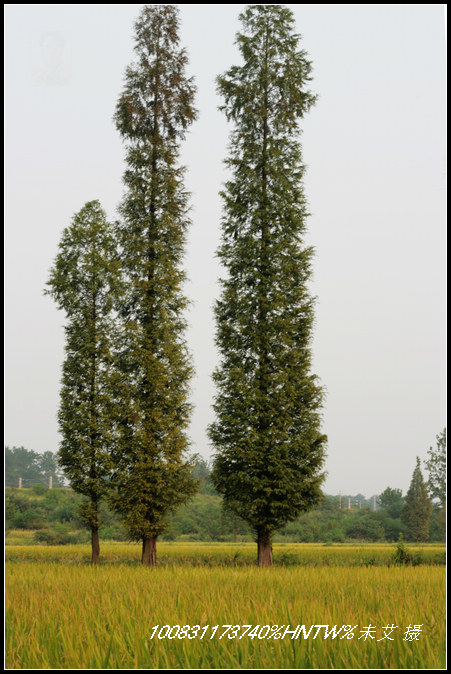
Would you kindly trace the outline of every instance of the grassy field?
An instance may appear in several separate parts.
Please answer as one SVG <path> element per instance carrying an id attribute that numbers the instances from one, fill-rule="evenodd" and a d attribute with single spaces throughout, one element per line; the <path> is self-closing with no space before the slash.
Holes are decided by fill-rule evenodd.
<path id="1" fill-rule="evenodd" d="M 89 565 L 89 546 L 8 546 L 6 570 L 6 667 L 15 669 L 74 668 L 366 668 L 445 668 L 445 567 L 426 565 L 400 567 L 360 562 L 367 557 L 389 560 L 394 546 L 328 546 L 300 545 L 274 546 L 275 567 L 261 570 L 254 566 L 255 545 L 161 543 L 158 549 L 160 567 L 151 569 L 139 565 L 139 545 L 102 544 L 103 563 L 96 567 Z M 309 635 L 292 639 L 290 633 L 280 638 L 289 624 L 291 630 L 304 624 L 306 634 L 312 625 L 337 625 L 338 635 L 325 637 L 325 628 L 314 628 Z M 200 626 L 191 631 L 174 628 L 170 634 L 176 638 L 157 638 L 169 631 L 164 626 Z M 422 625 L 419 632 L 406 638 L 407 628 Z M 244 625 L 261 626 L 241 637 Z M 430 554 L 440 552 L 440 546 L 422 546 Z M 221 638 L 223 625 L 236 625 Z M 288 563 L 281 561 L 284 554 L 292 556 Z M 160 626 L 151 640 L 154 625 Z M 365 639 L 365 629 L 372 635 Z"/>

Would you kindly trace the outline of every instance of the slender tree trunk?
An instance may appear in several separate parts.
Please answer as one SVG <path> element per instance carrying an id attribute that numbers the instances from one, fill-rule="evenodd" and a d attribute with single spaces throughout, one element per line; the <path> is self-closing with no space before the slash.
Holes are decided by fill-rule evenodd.
<path id="1" fill-rule="evenodd" d="M 99 537 L 98 529 L 93 528 L 91 531 L 92 554 L 92 564 L 97 564 L 99 560 L 100 556 L 100 552 Z"/>
<path id="2" fill-rule="evenodd" d="M 263 567 L 267 567 L 272 566 L 272 552 L 271 537 L 269 533 L 263 531 L 259 531 L 257 540 L 258 546 L 258 566 Z"/>
<path id="3" fill-rule="evenodd" d="M 144 536 L 143 539 L 142 560 L 142 564 L 149 566 L 156 566 L 156 544 L 157 536 L 149 537 Z"/>

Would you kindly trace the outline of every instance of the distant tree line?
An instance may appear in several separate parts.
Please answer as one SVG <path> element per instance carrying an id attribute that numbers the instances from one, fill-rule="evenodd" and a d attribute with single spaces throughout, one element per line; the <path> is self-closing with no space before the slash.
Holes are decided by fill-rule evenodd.
<path id="1" fill-rule="evenodd" d="M 37 484 L 48 486 L 50 477 L 52 477 L 52 487 L 61 487 L 65 483 L 63 474 L 58 462 L 57 455 L 50 451 L 46 451 L 42 454 L 22 447 L 11 447 L 5 446 L 5 486 L 14 487 L 18 487 L 19 483 L 19 478 L 22 478 L 22 487 L 31 487 Z"/>
<path id="2" fill-rule="evenodd" d="M 373 542 L 396 542 L 401 534 L 406 541 L 419 542 L 437 542 L 445 540 L 444 511 L 438 503 L 432 506 L 432 512 L 427 511 L 426 526 L 420 514 L 421 525 L 417 530 L 411 521 L 413 510 L 400 489 L 387 487 L 376 499 L 377 509 L 373 510 L 374 498 L 367 499 L 361 494 L 324 495 L 320 503 L 309 512 L 303 514 L 280 530 L 275 537 L 274 541 L 337 543 L 366 541 Z M 48 489 L 43 481 L 38 480 L 31 489 L 6 489 L 6 530 L 17 529 L 34 530 L 35 543 L 59 544 L 89 541 L 89 534 L 79 511 L 84 497 L 67 488 Z M 197 454 L 192 459 L 192 477 L 199 482 L 199 492 L 186 503 L 180 506 L 170 518 L 162 539 L 178 541 L 252 541 L 254 534 L 249 524 L 224 506 L 224 499 L 217 491 L 211 479 L 210 464 Z M 104 540 L 127 541 L 130 537 L 119 515 L 102 502 L 99 513 L 101 522 L 99 532 Z M 20 448 L 7 448 L 8 455 L 17 453 L 21 458 L 37 454 Z M 9 459 L 5 476 L 5 484 L 14 483 L 10 471 L 13 464 Z M 416 492 L 418 477 L 418 464 L 412 479 Z M 55 462 L 57 457 L 49 452 Z"/>

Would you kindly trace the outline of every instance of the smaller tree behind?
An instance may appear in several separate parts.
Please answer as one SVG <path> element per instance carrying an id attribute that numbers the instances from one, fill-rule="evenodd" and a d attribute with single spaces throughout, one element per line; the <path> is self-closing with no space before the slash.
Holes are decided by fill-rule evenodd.
<path id="1" fill-rule="evenodd" d="M 80 514 L 92 533 L 92 563 L 99 560 L 99 502 L 107 491 L 113 466 L 111 452 L 117 426 L 116 421 L 119 415 L 117 390 L 118 378 L 114 364 L 113 336 L 114 332 L 113 311 L 114 301 L 119 292 L 120 270 L 112 229 L 98 201 L 90 201 L 73 218 L 72 225 L 64 230 L 57 255 L 45 293 L 53 296 L 58 305 L 67 314 L 65 356 L 58 421 L 62 439 L 59 451 L 60 464 L 73 489 L 87 497 Z"/>
<path id="2" fill-rule="evenodd" d="M 401 520 L 406 527 L 407 531 L 406 535 L 409 540 L 421 542 L 428 540 L 429 536 L 429 527 L 432 510 L 432 504 L 428 494 L 427 488 L 422 476 L 419 457 L 417 457 L 416 467 L 413 474 L 411 483 L 405 499 L 405 505 L 401 513 Z"/>

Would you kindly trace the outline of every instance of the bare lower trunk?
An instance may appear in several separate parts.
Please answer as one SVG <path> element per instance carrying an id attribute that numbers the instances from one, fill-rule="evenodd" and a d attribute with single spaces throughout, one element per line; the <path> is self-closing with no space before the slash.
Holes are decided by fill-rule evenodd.
<path id="1" fill-rule="evenodd" d="M 265 532 L 258 532 L 258 537 L 257 541 L 258 545 L 258 566 L 263 567 L 267 567 L 272 566 L 272 551 L 271 538 L 269 533 Z"/>
<path id="2" fill-rule="evenodd" d="M 150 566 L 156 566 L 156 545 L 157 537 L 156 536 L 152 537 L 143 537 L 142 560 L 142 564 Z"/>
<path id="3" fill-rule="evenodd" d="M 92 554 L 92 564 L 97 564 L 99 560 L 100 556 L 100 552 L 99 537 L 98 529 L 92 529 L 91 532 Z"/>

